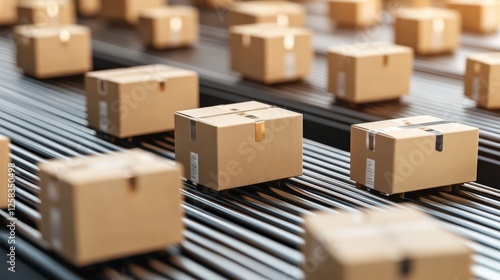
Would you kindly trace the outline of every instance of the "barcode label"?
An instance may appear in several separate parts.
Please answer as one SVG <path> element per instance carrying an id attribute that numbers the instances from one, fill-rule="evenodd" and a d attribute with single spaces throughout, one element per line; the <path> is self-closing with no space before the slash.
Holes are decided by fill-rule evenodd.
<path id="1" fill-rule="evenodd" d="M 198 154 L 193 152 L 190 152 L 190 167 L 191 181 L 197 183 L 199 182 L 199 171 L 198 166 L 199 168 L 198 158 Z"/>
<path id="2" fill-rule="evenodd" d="M 346 76 L 344 71 L 341 71 L 337 73 L 337 95 L 340 97 L 345 97 L 345 82 Z"/>
<path id="3" fill-rule="evenodd" d="M 49 208 L 50 229 L 51 237 L 51 242 L 53 247 L 59 250 L 62 250 L 62 233 L 61 216 L 60 211 L 55 207 L 53 206 Z"/>
<path id="4" fill-rule="evenodd" d="M 365 186 L 372 189 L 374 188 L 375 170 L 375 160 L 371 159 L 368 158 L 366 164 L 366 173 Z"/>
<path id="5" fill-rule="evenodd" d="M 108 130 L 108 109 L 107 102 L 105 101 L 99 101 L 99 127 L 101 131 L 107 132 Z"/>
<path id="6" fill-rule="evenodd" d="M 292 78 L 296 76 L 296 58 L 295 53 L 291 51 L 286 51 L 288 52 L 285 52 L 284 74 L 285 78 Z"/>

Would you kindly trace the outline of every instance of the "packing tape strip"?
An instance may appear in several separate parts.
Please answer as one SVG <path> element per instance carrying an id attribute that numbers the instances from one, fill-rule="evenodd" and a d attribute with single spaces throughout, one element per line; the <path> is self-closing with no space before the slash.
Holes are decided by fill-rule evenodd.
<path id="1" fill-rule="evenodd" d="M 97 79 L 97 92 L 101 95 L 106 95 L 107 93 L 107 87 L 108 85 L 106 80 L 101 79 Z"/>
<path id="2" fill-rule="evenodd" d="M 285 60 L 284 67 L 284 77 L 288 79 L 296 76 L 296 56 L 294 52 L 292 51 L 288 51 L 284 53 L 286 54 L 285 55 L 284 62 Z"/>
<path id="3" fill-rule="evenodd" d="M 480 78 L 479 74 L 475 74 L 477 75 L 474 75 L 472 83 L 472 96 L 471 96 L 473 100 L 478 101 L 480 95 L 480 91 L 481 87 Z"/>
<path id="4" fill-rule="evenodd" d="M 289 25 L 289 20 L 290 22 L 288 15 L 284 14 L 278 14 L 276 17 L 276 22 L 279 26 L 283 26 L 285 27 Z"/>
<path id="5" fill-rule="evenodd" d="M 183 19 L 177 16 L 175 17 L 170 18 L 169 22 L 170 30 L 170 43 L 174 45 L 177 45 L 181 43 L 182 39 Z"/>
<path id="6" fill-rule="evenodd" d="M 253 115 L 245 115 L 245 117 L 249 118 L 255 121 L 255 140 L 256 142 L 260 142 L 265 140 L 265 120 L 257 117 Z"/>
<path id="7" fill-rule="evenodd" d="M 497 15 L 497 10 L 492 8 L 489 8 L 484 11 L 483 16 L 482 24 L 482 28 L 486 31 L 492 30 L 498 27 L 499 21 Z"/>
<path id="8" fill-rule="evenodd" d="M 337 90 L 336 90 L 338 98 L 339 97 L 344 98 L 346 94 L 346 73 L 342 70 L 340 70 L 337 74 Z"/>
<path id="9" fill-rule="evenodd" d="M 363 24 L 367 24 L 371 22 L 375 19 L 376 15 L 376 7 L 377 3 L 374 1 L 370 2 L 365 2 L 360 5 L 362 5 L 361 9 L 360 18 L 360 22 Z"/>
<path id="10" fill-rule="evenodd" d="M 108 105 L 106 101 L 100 100 L 99 103 L 99 126 L 100 130 L 104 132 L 108 132 L 109 127 L 108 112 Z"/>
<path id="11" fill-rule="evenodd" d="M 57 207 L 53 205 L 52 204 L 49 208 L 49 221 L 50 227 L 51 245 L 56 249 L 60 251 L 63 249 L 63 245 L 62 238 L 63 240 L 62 226 L 62 222 L 61 213 Z"/>
<path id="12" fill-rule="evenodd" d="M 432 31 L 433 29 L 432 36 L 432 48 L 437 51 L 440 51 L 443 47 L 445 23 L 445 19 L 434 19 L 432 22 Z"/>

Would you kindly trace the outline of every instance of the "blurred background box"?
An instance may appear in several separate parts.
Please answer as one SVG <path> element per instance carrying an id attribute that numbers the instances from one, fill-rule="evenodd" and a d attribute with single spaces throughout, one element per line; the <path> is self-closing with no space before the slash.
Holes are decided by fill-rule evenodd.
<path id="1" fill-rule="evenodd" d="M 389 208 L 384 211 L 378 210 L 362 210 L 358 212 L 352 212 L 342 211 L 338 214 L 320 213 L 305 217 L 305 243 L 303 250 L 305 257 L 305 264 L 311 266 L 303 266 L 307 280 L 331 279 L 336 280 L 355 280 L 378 279 L 390 280 L 409 279 L 415 280 L 446 279 L 466 280 L 471 279 L 472 252 L 465 244 L 463 239 L 442 228 L 423 213 L 415 209 L 398 207 Z"/>
<path id="2" fill-rule="evenodd" d="M 40 227 L 43 239 L 47 241 L 55 251 L 67 260 L 77 266 L 82 266 L 98 262 L 150 252 L 163 250 L 168 246 L 181 243 L 183 231 L 181 201 L 181 180 L 182 168 L 173 163 L 149 153 L 136 149 L 104 156 L 100 155 L 84 158 L 74 158 L 66 160 L 53 160 L 40 164 L 41 210 L 42 219 Z"/>
<path id="3" fill-rule="evenodd" d="M 351 179 L 361 185 L 390 195 L 443 186 L 476 181 L 479 130 L 477 128 L 429 116 L 412 117 L 359 124 L 355 124 L 351 128 Z"/>
<path id="4" fill-rule="evenodd" d="M 465 95 L 476 101 L 479 107 L 489 109 L 500 109 L 500 53 L 487 53 L 483 54 L 479 54 L 467 57 L 466 72 L 464 78 L 464 89 Z"/>
<path id="5" fill-rule="evenodd" d="M 0 134 L 0 208 L 2 209 L 7 208 L 8 204 L 8 193 L 9 195 L 8 187 L 9 181 L 8 183 L 9 176 L 8 172 L 10 160 L 10 150 L 9 146 L 10 142 L 9 138 L 8 138 Z"/>
<path id="6" fill-rule="evenodd" d="M 11 25 L 17 22 L 17 4 L 18 0 L 0 0 L 0 26 L 5 25 Z"/>
<path id="7" fill-rule="evenodd" d="M 231 69 L 238 72 L 246 78 L 269 84 L 298 80 L 305 77 L 310 73 L 313 61 L 312 34 L 308 29 L 295 27 L 284 27 L 273 24 L 253 24 L 249 25 L 232 26 L 230 33 Z"/>
<path id="8" fill-rule="evenodd" d="M 302 161 L 303 119 L 301 114 L 254 101 L 246 102 L 176 112 L 175 125 L 176 129 L 175 146 L 176 160 L 187 167 L 185 177 L 195 183 L 218 191 L 302 175 Z"/>
<path id="9" fill-rule="evenodd" d="M 345 27 L 357 27 L 364 28 L 376 25 L 380 22 L 380 18 L 382 7 L 381 0 L 328 0 L 329 14 L 330 19 L 338 26 Z"/>
<path id="10" fill-rule="evenodd" d="M 23 25 L 26 24 L 35 24 L 39 25 L 48 24 L 55 24 L 64 25 L 76 23 L 75 6 L 73 0 L 18 0 L 18 23 Z"/>
<path id="11" fill-rule="evenodd" d="M 305 8 L 299 4 L 286 1 L 248 1 L 246 2 L 238 2 L 231 6 L 229 10 L 228 21 L 229 26 L 250 24 L 259 23 L 275 23 L 281 26 L 291 26 L 300 27 L 304 25 L 305 19 Z"/>
<path id="12" fill-rule="evenodd" d="M 166 6 L 166 0 L 103 0 L 102 3 L 102 8 L 101 13 L 102 17 L 106 19 L 111 22 L 123 22 L 129 24 L 134 25 L 138 22 L 140 13 L 145 9 Z"/>
<path id="13" fill-rule="evenodd" d="M 329 92 L 333 93 L 336 98 L 347 101 L 351 103 L 361 103 L 397 99 L 409 92 L 413 66 L 413 51 L 410 47 L 399 46 L 381 42 L 379 43 L 368 43 L 349 45 L 342 45 L 331 47 L 328 51 L 329 83 Z"/>
<path id="14" fill-rule="evenodd" d="M 92 69 L 91 33 L 89 28 L 84 26 L 76 25 L 47 26 L 43 27 L 32 25 L 24 25 L 15 28 L 14 33 L 17 51 L 16 56 L 17 66 L 24 70 L 25 74 L 39 78 L 48 78 L 61 77 L 75 75 L 84 73 Z"/>
<path id="15" fill-rule="evenodd" d="M 500 24 L 500 2 L 495 0 L 448 0 L 447 7 L 460 13 L 462 20 L 462 29 L 466 31 L 483 34 L 493 33 L 497 31 Z"/>
<path id="16" fill-rule="evenodd" d="M 458 12 L 451 10 L 436 8 L 424 7 L 426 8 L 409 8 L 401 9 L 396 16 L 394 27 L 395 29 L 395 43 L 413 48 L 416 54 L 425 55 L 430 54 L 451 53 L 457 48 L 461 31 L 461 18 Z"/>
<path id="17" fill-rule="evenodd" d="M 153 8 L 145 10 L 141 13 L 138 25 L 138 32 L 143 42 L 148 46 L 158 49 L 173 48 L 183 46 L 187 46 L 195 44 L 198 40 L 198 12 L 194 7 L 180 6 L 172 6 L 157 8 Z"/>
<path id="18" fill-rule="evenodd" d="M 102 5 L 102 1 L 108 1 L 106 0 L 76 0 L 77 10 L 79 15 L 86 17 L 91 17 L 99 15 L 101 12 Z"/>
<path id="19" fill-rule="evenodd" d="M 87 109 L 89 126 L 108 134 L 122 138 L 169 131 L 174 129 L 174 115 L 176 111 L 195 108 L 199 107 L 199 96 L 198 73 L 178 68 L 159 65 L 151 65 L 99 71 L 87 73 L 85 85 L 87 96 Z"/>

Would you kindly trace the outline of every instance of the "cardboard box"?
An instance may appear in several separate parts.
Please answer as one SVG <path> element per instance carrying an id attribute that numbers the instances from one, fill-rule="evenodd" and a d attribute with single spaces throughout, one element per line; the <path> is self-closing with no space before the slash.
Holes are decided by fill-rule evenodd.
<path id="1" fill-rule="evenodd" d="M 86 17 L 91 17 L 99 15 L 101 12 L 102 0 L 77 0 L 76 5 L 77 3 L 77 10 L 79 15 Z"/>
<path id="2" fill-rule="evenodd" d="M 381 0 L 328 0 L 329 16 L 331 20 L 335 22 L 337 26 L 350 27 L 357 27 L 364 28 L 376 25 L 380 22 L 380 18 L 382 9 L 382 5 Z"/>
<path id="3" fill-rule="evenodd" d="M 165 5 L 165 0 L 106 0 L 102 2 L 102 6 L 101 15 L 106 19 L 113 22 L 124 22 L 129 24 L 134 25 L 138 22 L 140 13 L 144 10 L 150 8 L 161 7 Z"/>
<path id="4" fill-rule="evenodd" d="M 418 210 L 406 207 L 394 207 L 383 211 L 379 210 L 364 210 L 360 212 L 351 212 L 343 211 L 339 214 L 317 213 L 317 215 L 304 217 L 305 221 L 305 244 L 303 248 L 305 260 L 303 267 L 307 280 L 325 279 L 338 280 L 351 280 L 382 279 L 387 280 L 410 279 L 414 280 L 445 279 L 467 280 L 473 278 L 471 273 L 472 259 L 472 251 L 465 244 L 463 239 L 442 228 L 427 216 Z"/>
<path id="5" fill-rule="evenodd" d="M 305 19 L 305 10 L 302 5 L 286 1 L 248 1 L 236 3 L 229 9 L 228 20 L 229 26 L 262 23 L 274 23 L 283 26 L 303 27 Z"/>
<path id="6" fill-rule="evenodd" d="M 383 6 L 390 12 L 394 12 L 401 8 L 414 7 L 424 7 L 433 6 L 433 0 L 384 0 L 385 5 Z"/>
<path id="7" fill-rule="evenodd" d="M 190 71 L 163 65 L 148 65 L 144 66 L 100 71 L 87 73 L 86 78 L 87 108 L 89 126 L 93 128 L 117 137 L 122 138 L 162 132 L 174 130 L 174 115 L 176 111 L 195 108 L 199 107 L 199 89 L 197 73 Z"/>
<path id="8" fill-rule="evenodd" d="M 176 160 L 186 166 L 191 166 L 185 170 L 185 177 L 192 182 L 211 188 L 218 191 L 301 175 L 302 171 L 302 142 L 303 136 L 302 115 L 286 110 L 257 102 L 247 102 L 196 109 L 177 112 L 175 116 L 176 135 L 175 139 L 176 153 Z"/>
<path id="9" fill-rule="evenodd" d="M 8 173 L 9 168 L 10 158 L 10 150 L 9 145 L 10 141 L 7 137 L 0 135 L 0 209 L 7 208 L 8 204 L 8 196 L 9 192 L 8 189 L 9 181 L 8 183 L 9 175 L 9 171 Z"/>
<path id="10" fill-rule="evenodd" d="M 471 56 L 467 58 L 467 62 L 466 71 L 464 79 L 464 92 L 466 96 L 476 101 L 478 106 L 487 109 L 500 109 L 500 53 L 485 53 Z"/>
<path id="11" fill-rule="evenodd" d="M 413 51 L 411 48 L 385 43 L 364 43 L 358 44 L 332 47 L 328 50 L 329 92 L 333 93 L 336 98 L 347 101 L 351 103 L 361 103 L 386 100 L 397 99 L 409 92 L 412 73 L 413 61 Z"/>
<path id="12" fill-rule="evenodd" d="M 231 65 L 231 69 L 240 73 L 246 78 L 269 84 L 298 80 L 308 75 L 311 71 L 313 58 L 312 35 L 310 31 L 304 28 L 292 27 L 283 27 L 273 24 L 254 24 L 252 25 L 241 25 L 232 27 L 230 33 Z"/>
<path id="13" fill-rule="evenodd" d="M 459 38 L 461 31 L 461 18 L 459 13 L 455 11 L 437 8 L 425 7 L 427 8 L 411 8 L 401 9 L 396 17 L 395 24 L 395 40 L 396 44 L 412 47 L 416 54 L 426 55 L 430 54 L 449 53 L 455 50 L 459 43 Z"/>
<path id="14" fill-rule="evenodd" d="M 91 31 L 88 27 L 76 25 L 49 26 L 43 27 L 32 25 L 16 27 L 14 31 L 17 51 L 16 56 L 17 66 L 24 70 L 24 73 L 39 78 L 51 78 L 82 74 L 92 69 Z"/>
<path id="15" fill-rule="evenodd" d="M 40 208 L 42 217 L 40 228 L 43 239 L 47 241 L 57 253 L 76 266 L 81 266 L 133 255 L 163 250 L 168 246 L 180 243 L 183 237 L 181 182 L 182 167 L 146 152 L 137 149 L 105 156 L 96 156 L 85 158 L 75 158 L 67 160 L 53 160 L 40 165 L 41 190 L 40 197 L 42 202 Z"/>
<path id="16" fill-rule="evenodd" d="M 443 120 L 432 116 L 417 116 L 412 117 L 352 125 L 351 130 L 351 179 L 365 187 L 379 191 L 386 194 L 402 193 L 442 186 L 447 186 L 476 180 L 479 129 L 473 127 Z"/>
<path id="17" fill-rule="evenodd" d="M 230 8 L 236 0 L 193 0 L 192 2 L 197 6 L 205 7 L 218 8 L 223 8 L 221 9 L 216 11 L 217 13 L 222 14 L 226 12 L 222 9 Z"/>
<path id="18" fill-rule="evenodd" d="M 480 1 L 470 0 L 448 0 L 447 7 L 460 13 L 462 20 L 462 29 L 465 31 L 483 34 L 493 33 L 497 31 L 500 24 L 500 2 L 493 0 L 484 0 Z"/>
<path id="19" fill-rule="evenodd" d="M 17 22 L 17 0 L 0 0 L 0 26 L 7 25 L 11 25 Z"/>
<path id="20" fill-rule="evenodd" d="M 162 49 L 183 46 L 192 45 L 196 43 L 198 39 L 198 12 L 194 7 L 180 6 L 171 6 L 144 10 L 141 14 L 138 25 L 138 32 L 143 42 L 147 45 L 157 49 Z"/>
<path id="21" fill-rule="evenodd" d="M 40 25 L 44 25 L 48 24 L 53 25 L 65 25 L 72 24 L 76 22 L 75 8 L 73 0 L 19 0 L 17 7 L 18 15 L 18 23 L 22 25 L 33 24 Z"/>

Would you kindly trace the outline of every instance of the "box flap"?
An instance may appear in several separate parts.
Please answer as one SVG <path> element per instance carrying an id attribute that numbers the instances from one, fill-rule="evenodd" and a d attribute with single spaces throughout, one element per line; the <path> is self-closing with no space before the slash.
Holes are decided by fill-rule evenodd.
<path id="1" fill-rule="evenodd" d="M 254 101 L 250 101 L 248 102 L 244 102 L 225 105 L 214 106 L 194 109 L 179 111 L 175 113 L 178 114 L 183 115 L 187 117 L 196 119 L 209 118 L 224 115 L 232 115 L 254 110 L 257 110 L 274 107 L 273 106 L 258 102 Z"/>
<path id="2" fill-rule="evenodd" d="M 310 35 L 311 33 L 308 29 L 299 27 L 292 27 L 280 26 L 275 23 L 262 23 L 258 24 L 238 25 L 230 28 L 230 32 L 233 34 L 238 34 L 262 38 L 270 38 L 283 37 L 286 35 L 291 35 L 295 36 L 302 35 Z"/>
<path id="3" fill-rule="evenodd" d="M 392 44 L 384 42 L 375 42 L 371 43 L 367 43 L 347 45 L 341 45 L 330 47 L 328 51 L 345 56 L 354 57 L 359 57 L 376 56 L 393 54 L 406 53 L 413 53 L 412 49 L 408 47 L 397 45 Z"/>
<path id="4" fill-rule="evenodd" d="M 247 2 L 243 2 L 235 3 L 231 9 L 233 11 L 234 11 L 255 16 L 263 16 L 281 14 L 300 14 L 305 13 L 304 8 L 298 4 L 285 1 L 251 1 Z"/>
<path id="5" fill-rule="evenodd" d="M 85 77 L 90 77 L 117 83 L 132 83 L 144 81 L 158 81 L 158 82 L 166 80 L 170 78 L 180 77 L 188 75 L 195 75 L 195 72 L 174 67 L 158 64 L 150 65 L 126 68 L 97 71 L 87 73 Z"/>

